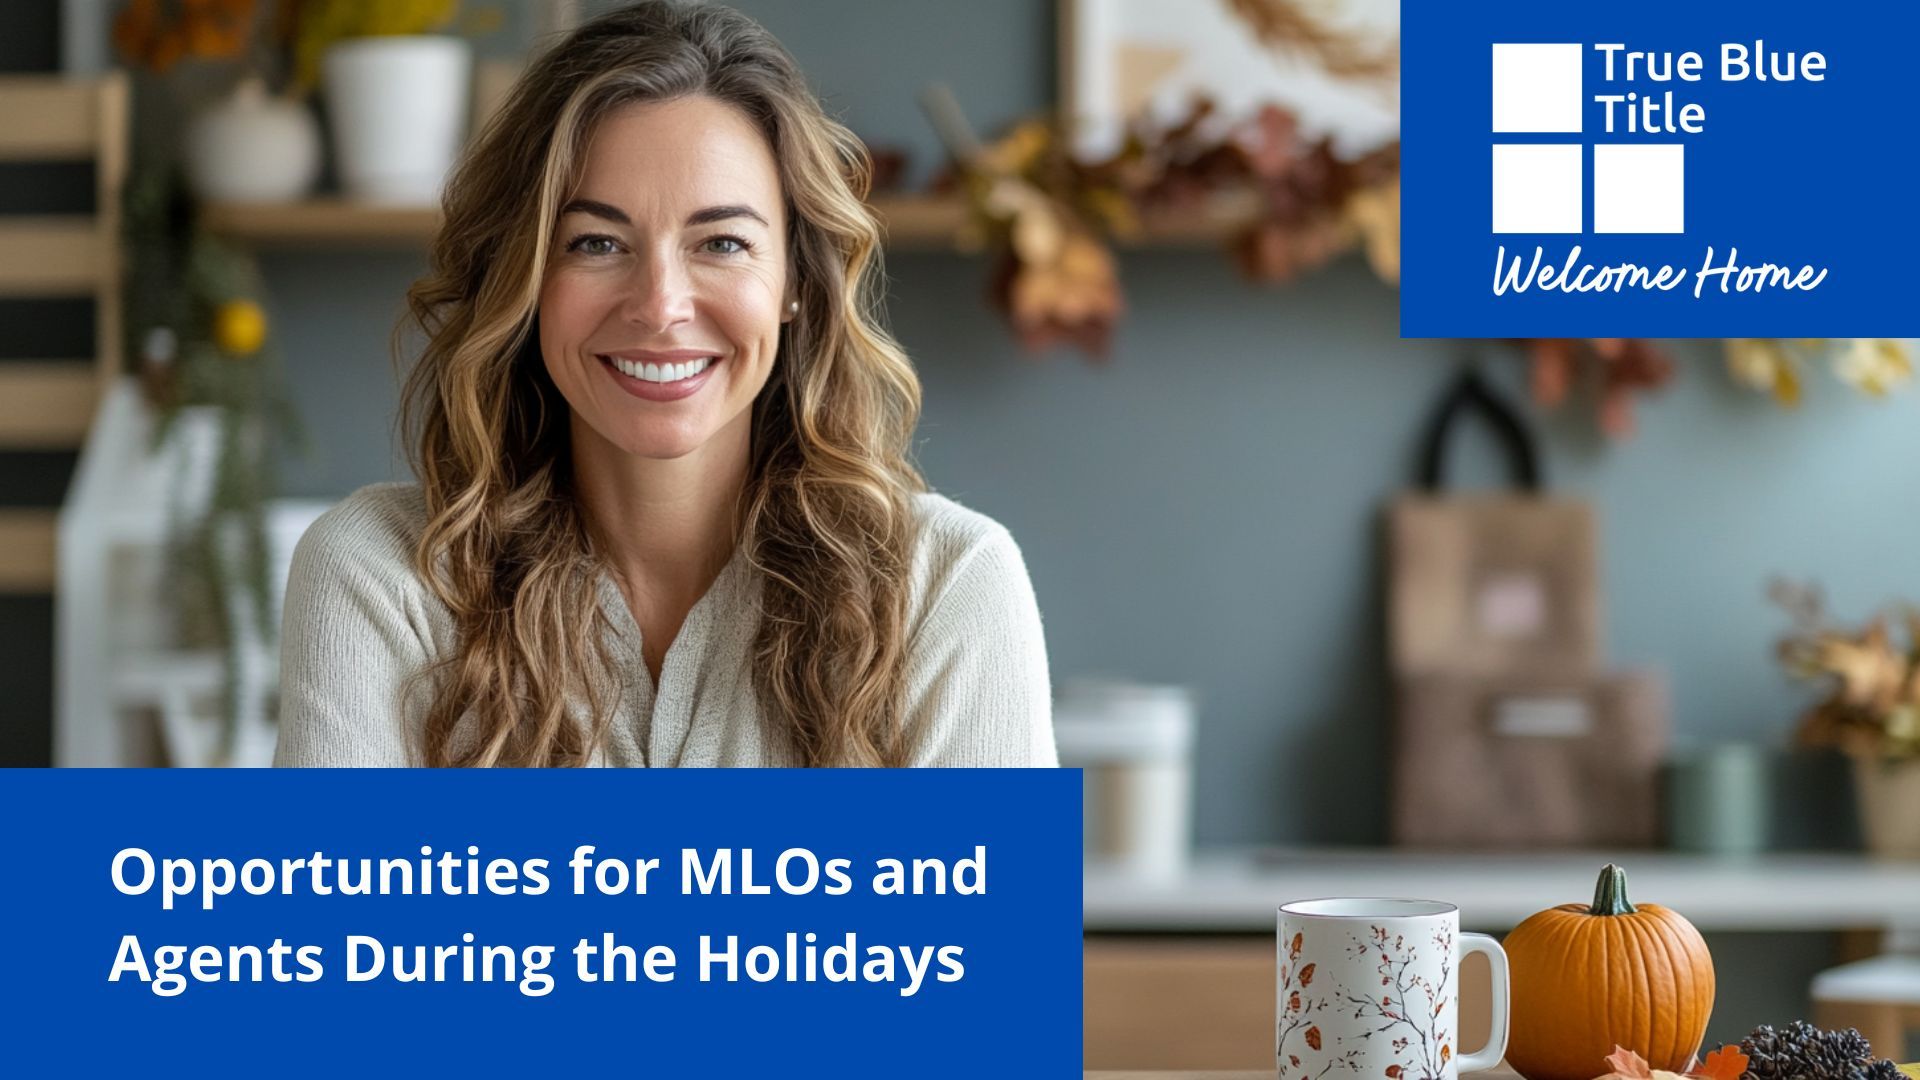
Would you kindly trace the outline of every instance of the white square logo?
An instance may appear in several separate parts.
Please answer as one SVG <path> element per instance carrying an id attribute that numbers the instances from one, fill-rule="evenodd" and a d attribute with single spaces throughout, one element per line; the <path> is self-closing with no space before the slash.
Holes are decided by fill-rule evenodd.
<path id="1" fill-rule="evenodd" d="M 1581 233 L 1583 226 L 1583 146 L 1494 144 L 1493 149 L 1493 233 Z"/>
<path id="2" fill-rule="evenodd" d="M 1594 233 L 1675 234 L 1684 232 L 1684 146 L 1679 144 L 1603 144 L 1594 146 Z"/>
<path id="3" fill-rule="evenodd" d="M 1493 44 L 1493 133 L 1578 133 L 1582 132 L 1583 80 L 1582 75 L 1583 45 L 1575 44 Z"/>

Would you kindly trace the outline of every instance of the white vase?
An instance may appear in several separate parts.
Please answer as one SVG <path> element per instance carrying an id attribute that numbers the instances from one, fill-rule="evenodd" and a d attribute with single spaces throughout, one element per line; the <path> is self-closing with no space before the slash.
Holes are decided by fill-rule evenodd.
<path id="1" fill-rule="evenodd" d="M 317 122 L 310 111 L 300 104 L 269 95 L 262 80 L 250 78 L 241 82 L 230 95 L 192 117 L 185 136 L 185 164 L 191 189 L 202 201 L 287 202 L 306 196 L 318 178 L 321 161 L 321 140 Z"/>
<path id="2" fill-rule="evenodd" d="M 444 179 L 459 151 L 467 122 L 471 61 L 469 45 L 459 38 L 423 35 L 362 38 L 339 43 L 327 49 L 323 62 L 328 109 L 342 187 L 351 198 L 383 203 L 419 205 L 437 204 Z"/>

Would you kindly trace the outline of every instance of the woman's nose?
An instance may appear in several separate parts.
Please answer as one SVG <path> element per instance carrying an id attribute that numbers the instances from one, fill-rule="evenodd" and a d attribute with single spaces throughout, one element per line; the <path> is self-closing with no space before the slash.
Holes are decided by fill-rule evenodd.
<path id="1" fill-rule="evenodd" d="M 636 269 L 623 308 L 623 315 L 630 322 L 656 333 L 692 319 L 694 310 L 693 293 L 687 269 L 676 259 L 662 254 L 636 261 Z"/>

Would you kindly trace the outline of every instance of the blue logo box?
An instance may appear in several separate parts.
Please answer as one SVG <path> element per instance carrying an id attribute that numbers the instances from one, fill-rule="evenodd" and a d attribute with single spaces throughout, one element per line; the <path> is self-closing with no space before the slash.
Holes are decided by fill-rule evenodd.
<path id="1" fill-rule="evenodd" d="M 1406 337 L 1541 337 L 1920 336 L 1907 266 L 1920 239 L 1920 202 L 1911 194 L 1920 151 L 1905 120 L 1917 96 L 1910 76 L 1920 8 L 1877 7 L 1869 19 L 1851 6 L 1770 0 L 1561 4 L 1494 0 L 1468 5 L 1403 3 L 1401 334 Z"/>

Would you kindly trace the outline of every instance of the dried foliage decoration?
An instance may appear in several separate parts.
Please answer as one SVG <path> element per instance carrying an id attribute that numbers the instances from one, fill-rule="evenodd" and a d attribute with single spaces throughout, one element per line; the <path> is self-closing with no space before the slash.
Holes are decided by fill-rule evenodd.
<path id="1" fill-rule="evenodd" d="M 1727 370 L 1737 383 L 1771 395 L 1778 404 L 1791 408 L 1800 404 L 1805 394 L 1806 370 L 1825 363 L 1837 378 L 1870 397 L 1884 397 L 1913 380 L 1916 371 L 1907 346 L 1898 339 L 1808 339 L 1736 338 L 1725 341 Z"/>
<path id="2" fill-rule="evenodd" d="M 1398 77 L 1399 69 L 1399 51 L 1397 43 L 1374 45 L 1332 28 L 1308 13 L 1292 0 L 1226 0 L 1230 9 L 1250 26 L 1259 40 L 1273 50 L 1304 52 L 1335 77 L 1356 81 L 1391 81 Z"/>
<path id="3" fill-rule="evenodd" d="M 1648 339 L 1528 339 L 1522 343 L 1530 359 L 1532 396 L 1537 404 L 1552 409 L 1565 403 L 1584 372 L 1590 373 L 1597 386 L 1597 419 L 1602 432 L 1614 439 L 1631 436 L 1636 426 L 1634 407 L 1639 396 L 1663 387 L 1672 377 L 1676 366 L 1668 354 Z"/>
<path id="4" fill-rule="evenodd" d="M 1210 101 L 1198 100 L 1172 124 L 1136 117 L 1120 149 L 1104 161 L 1079 161 L 1055 122 L 1027 120 L 991 146 L 978 144 L 950 93 L 934 86 L 922 101 L 955 162 L 958 183 L 973 209 L 972 238 L 997 252 L 991 298 L 1007 314 L 1021 342 L 1033 349 L 1063 342 L 1102 357 L 1125 305 L 1112 246 L 1167 227 L 1183 236 L 1219 233 L 1239 270 L 1257 282 L 1285 282 L 1359 246 L 1380 278 L 1397 285 L 1399 268 L 1398 143 L 1349 160 L 1335 153 L 1331 139 L 1306 137 L 1293 113 L 1271 103 L 1250 116 L 1222 117 Z M 1268 47 L 1301 53 L 1337 77 L 1390 81 L 1398 75 L 1398 48 L 1372 46 L 1324 24 L 1285 0 L 1232 0 L 1230 7 Z"/>
<path id="5" fill-rule="evenodd" d="M 1856 632 L 1837 628 L 1828 620 L 1821 592 L 1815 587 L 1775 581 L 1769 596 L 1791 616 L 1794 631 L 1779 642 L 1778 655 L 1788 674 L 1825 685 L 1830 693 L 1802 716 L 1796 737 L 1805 746 L 1834 746 L 1862 756 L 1899 758 L 1920 755 L 1920 609 L 1904 604 L 1897 613 L 1898 636 L 1889 627 L 1890 618 L 1883 612 Z"/>

